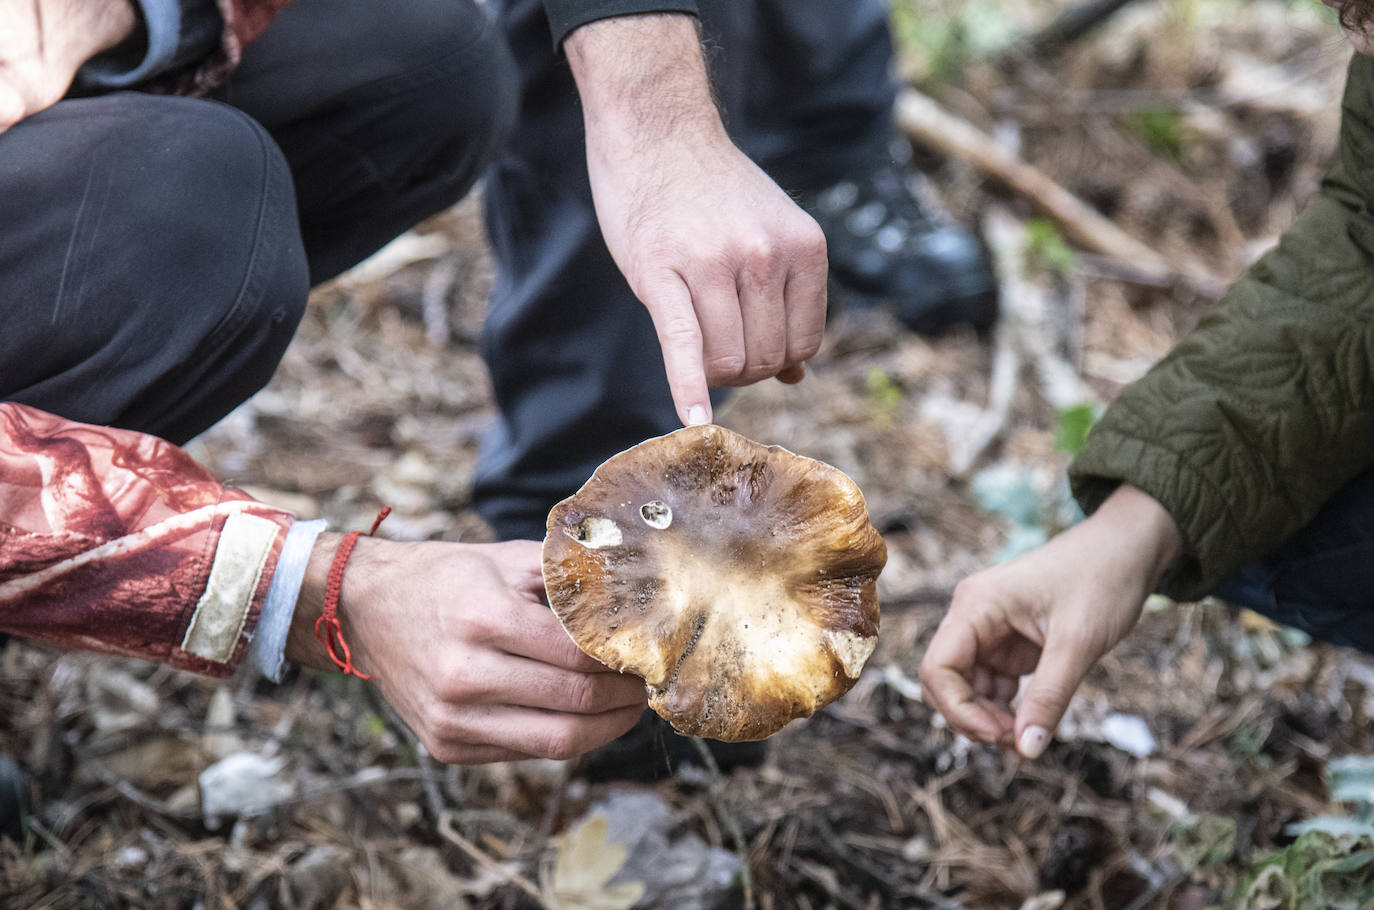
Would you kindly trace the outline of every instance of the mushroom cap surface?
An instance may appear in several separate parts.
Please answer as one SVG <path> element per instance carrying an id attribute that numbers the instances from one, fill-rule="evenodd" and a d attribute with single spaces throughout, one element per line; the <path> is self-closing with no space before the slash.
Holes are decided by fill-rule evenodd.
<path id="1" fill-rule="evenodd" d="M 693 426 L 639 444 L 606 460 L 580 490 L 550 511 L 543 549 L 543 575 L 550 605 L 579 648 L 611 668 L 644 678 L 651 707 L 681 733 L 731 741 L 764 739 L 795 718 L 807 716 L 849 691 L 876 645 L 879 617 L 875 582 L 887 559 L 884 541 L 869 521 L 863 496 L 850 478 L 828 464 L 755 442 L 717 425 Z"/>

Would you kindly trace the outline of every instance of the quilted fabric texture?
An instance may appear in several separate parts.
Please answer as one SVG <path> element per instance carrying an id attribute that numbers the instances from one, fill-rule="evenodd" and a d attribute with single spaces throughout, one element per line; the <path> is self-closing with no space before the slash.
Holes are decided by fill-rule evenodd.
<path id="1" fill-rule="evenodd" d="M 0 630 L 69 647 L 144 658 L 211 675 L 228 675 L 241 659 L 267 591 L 292 516 L 223 486 L 179 448 L 150 435 L 76 423 L 15 403 L 0 403 Z"/>
<path id="2" fill-rule="evenodd" d="M 1270 551 L 1306 523 L 1341 486 L 1374 462 L 1374 212 L 1374 60 L 1356 55 L 1351 63 L 1343 103 L 1339 159 L 1316 198 L 1274 248 L 1235 284 L 1192 334 L 1139 381 L 1126 388 L 1097 425 L 1069 472 L 1074 492 L 1087 512 L 1096 508 L 1119 483 L 1127 482 L 1151 494 L 1171 513 L 1186 538 L 1189 554 L 1166 574 L 1160 590 L 1180 599 L 1194 599 L 1211 591 L 1230 571 Z"/>

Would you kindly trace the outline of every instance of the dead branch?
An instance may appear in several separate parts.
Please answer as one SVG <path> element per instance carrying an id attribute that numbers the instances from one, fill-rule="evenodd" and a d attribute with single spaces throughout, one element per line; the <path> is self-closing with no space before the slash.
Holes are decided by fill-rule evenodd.
<path id="1" fill-rule="evenodd" d="M 1071 241 L 1088 250 L 1129 264 L 1135 272 L 1168 286 L 1184 285 L 1208 296 L 1220 296 L 1223 283 L 1197 266 L 1178 268 L 1166 261 L 1159 253 L 1131 236 L 1041 171 L 1005 149 L 986 133 L 914 90 L 903 90 L 897 102 L 897 124 L 913 139 L 944 155 L 965 161 L 1025 197 L 1059 224 Z"/>
<path id="2" fill-rule="evenodd" d="M 453 813 L 446 810 L 440 816 L 437 827 L 439 834 L 480 866 L 519 888 L 534 900 L 542 908 L 547 906 L 538 888 L 527 878 L 498 862 L 462 835 L 456 828 Z"/>

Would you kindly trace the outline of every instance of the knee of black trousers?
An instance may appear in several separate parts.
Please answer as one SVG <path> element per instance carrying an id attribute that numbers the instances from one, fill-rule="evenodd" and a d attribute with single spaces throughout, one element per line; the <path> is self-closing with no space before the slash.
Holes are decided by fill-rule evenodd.
<path id="1" fill-rule="evenodd" d="M 245 114 L 215 102 L 124 93 L 60 104 L 48 120 L 35 122 L 31 140 L 41 146 L 47 129 L 59 147 L 82 141 L 100 155 L 68 156 L 25 185 L 34 192 L 48 185 L 50 216 L 59 220 L 61 244 L 45 243 L 29 252 L 56 268 L 37 266 L 24 295 L 60 308 L 59 331 L 42 319 L 20 319 L 0 349 L 8 374 L 19 379 L 4 395 L 73 419 L 143 430 L 180 443 L 204 430 L 262 387 L 272 375 L 304 311 L 309 285 L 287 162 L 264 129 Z M 62 184 L 73 183 L 78 191 L 63 195 Z"/>
<path id="2" fill-rule="evenodd" d="M 460 201 L 499 154 L 516 122 L 519 98 L 517 67 L 503 36 L 488 12 L 474 4 L 430 1 L 398 7 L 383 36 L 369 52 L 385 59 L 369 64 L 369 72 L 387 71 L 389 75 L 346 90 L 335 99 L 326 115 L 308 117 L 277 132 L 295 173 L 313 283 L 326 280 L 366 257 L 402 232 Z M 331 144 L 319 141 L 322 131 L 337 140 Z"/>
<path id="3" fill-rule="evenodd" d="M 310 287 L 308 266 L 288 163 L 267 131 L 247 115 L 208 101 L 200 114 L 219 124 L 188 144 L 191 157 L 220 163 L 236 192 L 225 194 L 224 203 L 239 206 L 232 229 L 213 232 L 229 255 L 218 255 L 212 246 L 195 266 L 205 278 L 205 284 L 218 290 L 198 331 L 184 333 L 187 356 L 154 386 L 160 393 L 147 420 L 160 435 L 179 443 L 201 433 L 268 384 L 295 333 L 306 308 Z M 203 177 L 194 165 L 182 169 L 180 178 L 188 182 L 177 219 L 183 225 L 205 218 L 195 200 L 204 198 Z"/>

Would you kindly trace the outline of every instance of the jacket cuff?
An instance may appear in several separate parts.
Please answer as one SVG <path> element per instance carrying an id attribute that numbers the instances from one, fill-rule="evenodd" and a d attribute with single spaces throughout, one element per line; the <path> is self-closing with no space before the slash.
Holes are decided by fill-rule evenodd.
<path id="1" fill-rule="evenodd" d="M 293 516 L 221 484 L 181 449 L 148 434 L 74 422 L 15 403 L 0 403 L 0 630 L 66 647 L 146 659 L 213 676 L 229 676 L 245 654 L 268 591 Z"/>
<path id="2" fill-rule="evenodd" d="M 593 21 L 630 14 L 671 12 L 698 15 L 698 7 L 695 0 L 544 0 L 555 49 L 559 48 L 569 33 L 579 27 Z"/>
<path id="3" fill-rule="evenodd" d="M 119 46 L 88 61 L 77 73 L 76 84 L 82 90 L 110 90 L 126 88 L 151 79 L 161 74 L 183 69 L 208 57 L 218 47 L 224 27 L 224 20 L 214 0 L 135 0 L 140 22 L 135 34 Z"/>
<path id="4" fill-rule="evenodd" d="M 1179 601 L 1195 601 L 1211 593 L 1224 577 L 1244 561 L 1240 530 L 1231 519 L 1232 507 L 1222 492 L 1211 485 L 1205 474 L 1194 469 L 1182 454 L 1113 427 L 1099 425 L 1091 433 L 1087 444 L 1069 467 L 1070 488 L 1086 515 L 1092 513 L 1124 482 L 1145 492 L 1161 504 L 1177 524 L 1184 541 L 1184 553 L 1164 572 L 1157 591 Z M 1205 562 L 1198 554 L 1209 554 Z"/>

